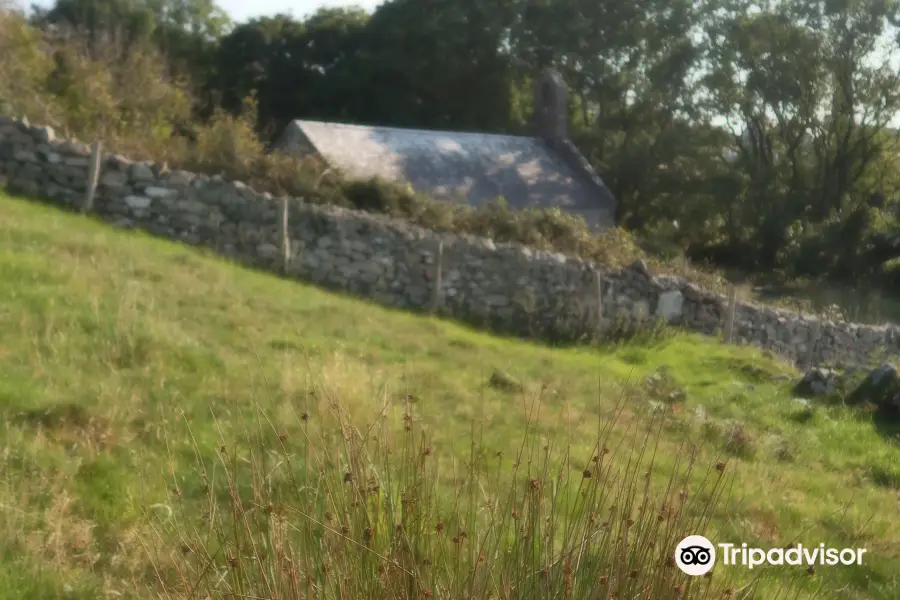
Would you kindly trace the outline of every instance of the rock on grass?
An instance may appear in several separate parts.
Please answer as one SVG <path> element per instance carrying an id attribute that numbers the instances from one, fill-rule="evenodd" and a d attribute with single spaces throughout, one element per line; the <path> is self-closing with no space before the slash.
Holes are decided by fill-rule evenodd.
<path id="1" fill-rule="evenodd" d="M 503 391 L 511 393 L 519 393 L 525 390 L 523 384 L 511 375 L 503 371 L 495 369 L 492 374 L 489 381 L 489 385 L 494 388 Z"/>

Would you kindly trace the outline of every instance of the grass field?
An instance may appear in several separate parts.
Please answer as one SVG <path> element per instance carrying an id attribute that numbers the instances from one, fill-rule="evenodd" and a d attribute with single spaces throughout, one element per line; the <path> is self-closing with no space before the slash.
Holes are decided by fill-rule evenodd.
<path id="1" fill-rule="evenodd" d="M 717 597 L 728 587 L 734 596 L 863 599 L 900 598 L 900 440 L 895 432 L 841 406 L 804 406 L 790 398 L 791 368 L 752 349 L 722 346 L 706 338 L 678 333 L 601 348 L 562 349 L 492 337 L 446 321 L 397 312 L 241 268 L 189 248 L 122 231 L 51 208 L 0 196 L 0 555 L 0 599 L 159 597 L 184 598 L 430 597 L 457 598 L 613 597 L 630 598 Z M 653 562 L 699 526 L 710 538 L 770 548 L 794 543 L 867 548 L 864 565 L 755 569 L 717 566 L 711 579 L 693 580 Z"/>

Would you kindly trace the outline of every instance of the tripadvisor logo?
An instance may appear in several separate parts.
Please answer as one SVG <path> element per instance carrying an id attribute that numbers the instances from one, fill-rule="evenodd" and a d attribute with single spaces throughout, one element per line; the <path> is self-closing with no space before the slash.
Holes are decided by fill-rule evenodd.
<path id="1" fill-rule="evenodd" d="M 704 575 L 712 569 L 715 563 L 716 553 L 714 545 L 704 536 L 692 535 L 685 538 L 677 545 L 674 558 L 677 565 L 684 573 L 693 576 Z"/>
<path id="2" fill-rule="evenodd" d="M 767 550 L 750 547 L 746 544 L 721 543 L 717 545 L 721 553 L 722 563 L 726 565 L 739 565 L 751 569 L 763 565 L 776 565 L 809 566 L 824 565 L 833 566 L 838 564 L 849 565 L 861 565 L 863 554 L 868 550 L 860 548 L 826 548 L 824 544 L 814 547 L 806 547 L 801 544 L 788 548 L 775 548 Z M 685 573 L 692 576 L 704 575 L 712 569 L 716 561 L 717 554 L 715 545 L 703 536 L 692 535 L 683 539 L 676 547 L 674 559 L 678 567 Z"/>

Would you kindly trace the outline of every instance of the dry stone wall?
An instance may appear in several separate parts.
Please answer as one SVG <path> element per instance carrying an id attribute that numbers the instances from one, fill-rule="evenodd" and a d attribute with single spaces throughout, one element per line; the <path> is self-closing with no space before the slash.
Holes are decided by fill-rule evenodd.
<path id="1" fill-rule="evenodd" d="M 568 340 L 658 318 L 703 334 L 716 334 L 723 326 L 728 300 L 677 277 L 654 276 L 640 263 L 624 269 L 608 269 L 579 258 L 473 237 L 437 233 L 381 216 L 287 199 L 289 251 L 286 275 L 366 297 L 386 305 L 415 310 L 427 309 L 515 334 Z M 260 268 L 282 269 L 280 214 L 283 200 L 220 177 L 166 169 L 163 165 L 130 160 L 118 155 L 102 155 L 92 212 L 116 225 L 145 230 L 156 235 L 212 249 L 225 256 Z M 733 341 L 761 346 L 795 362 L 861 364 L 875 351 L 896 352 L 900 346 L 899 328 L 826 321 L 767 307 L 739 303 L 734 314 Z M 60 138 L 51 128 L 31 126 L 27 121 L 0 117 L 0 177 L 11 191 L 78 208 L 84 200 L 91 159 L 91 148 L 77 141 Z"/>

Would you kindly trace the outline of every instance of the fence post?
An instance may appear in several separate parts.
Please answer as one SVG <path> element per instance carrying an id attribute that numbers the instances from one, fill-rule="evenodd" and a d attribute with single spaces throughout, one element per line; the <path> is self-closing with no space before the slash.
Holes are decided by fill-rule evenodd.
<path id="1" fill-rule="evenodd" d="M 597 321 L 596 334 L 599 339 L 602 334 L 603 316 L 603 276 L 601 271 L 595 269 L 596 290 L 597 304 Z"/>
<path id="2" fill-rule="evenodd" d="M 437 253 L 437 257 L 435 263 L 435 272 L 433 293 L 432 297 L 431 312 L 433 313 L 437 312 L 440 306 L 442 289 L 442 274 L 443 252 L 443 240 L 439 240 Z"/>
<path id="3" fill-rule="evenodd" d="M 736 299 L 737 293 L 735 284 L 730 284 L 728 290 L 728 302 L 726 310 L 723 337 L 723 341 L 726 343 L 731 343 L 733 335 L 734 319 L 736 307 Z"/>
<path id="4" fill-rule="evenodd" d="M 288 197 L 283 197 L 280 201 L 281 205 L 279 213 L 278 225 L 279 229 L 279 247 L 281 264 L 280 266 L 283 274 L 287 274 L 291 259 L 288 213 L 289 205 Z"/>
<path id="5" fill-rule="evenodd" d="M 93 205 L 100 172 L 100 165 L 102 153 L 102 143 L 96 140 L 92 145 L 88 176 L 85 194 L 81 208 L 81 213 L 90 213 L 93 209 Z"/>
<path id="6" fill-rule="evenodd" d="M 816 320 L 813 324 L 809 346 L 807 352 L 805 368 L 809 369 L 815 366 L 815 353 L 822 335 L 822 324 L 820 320 Z"/>

